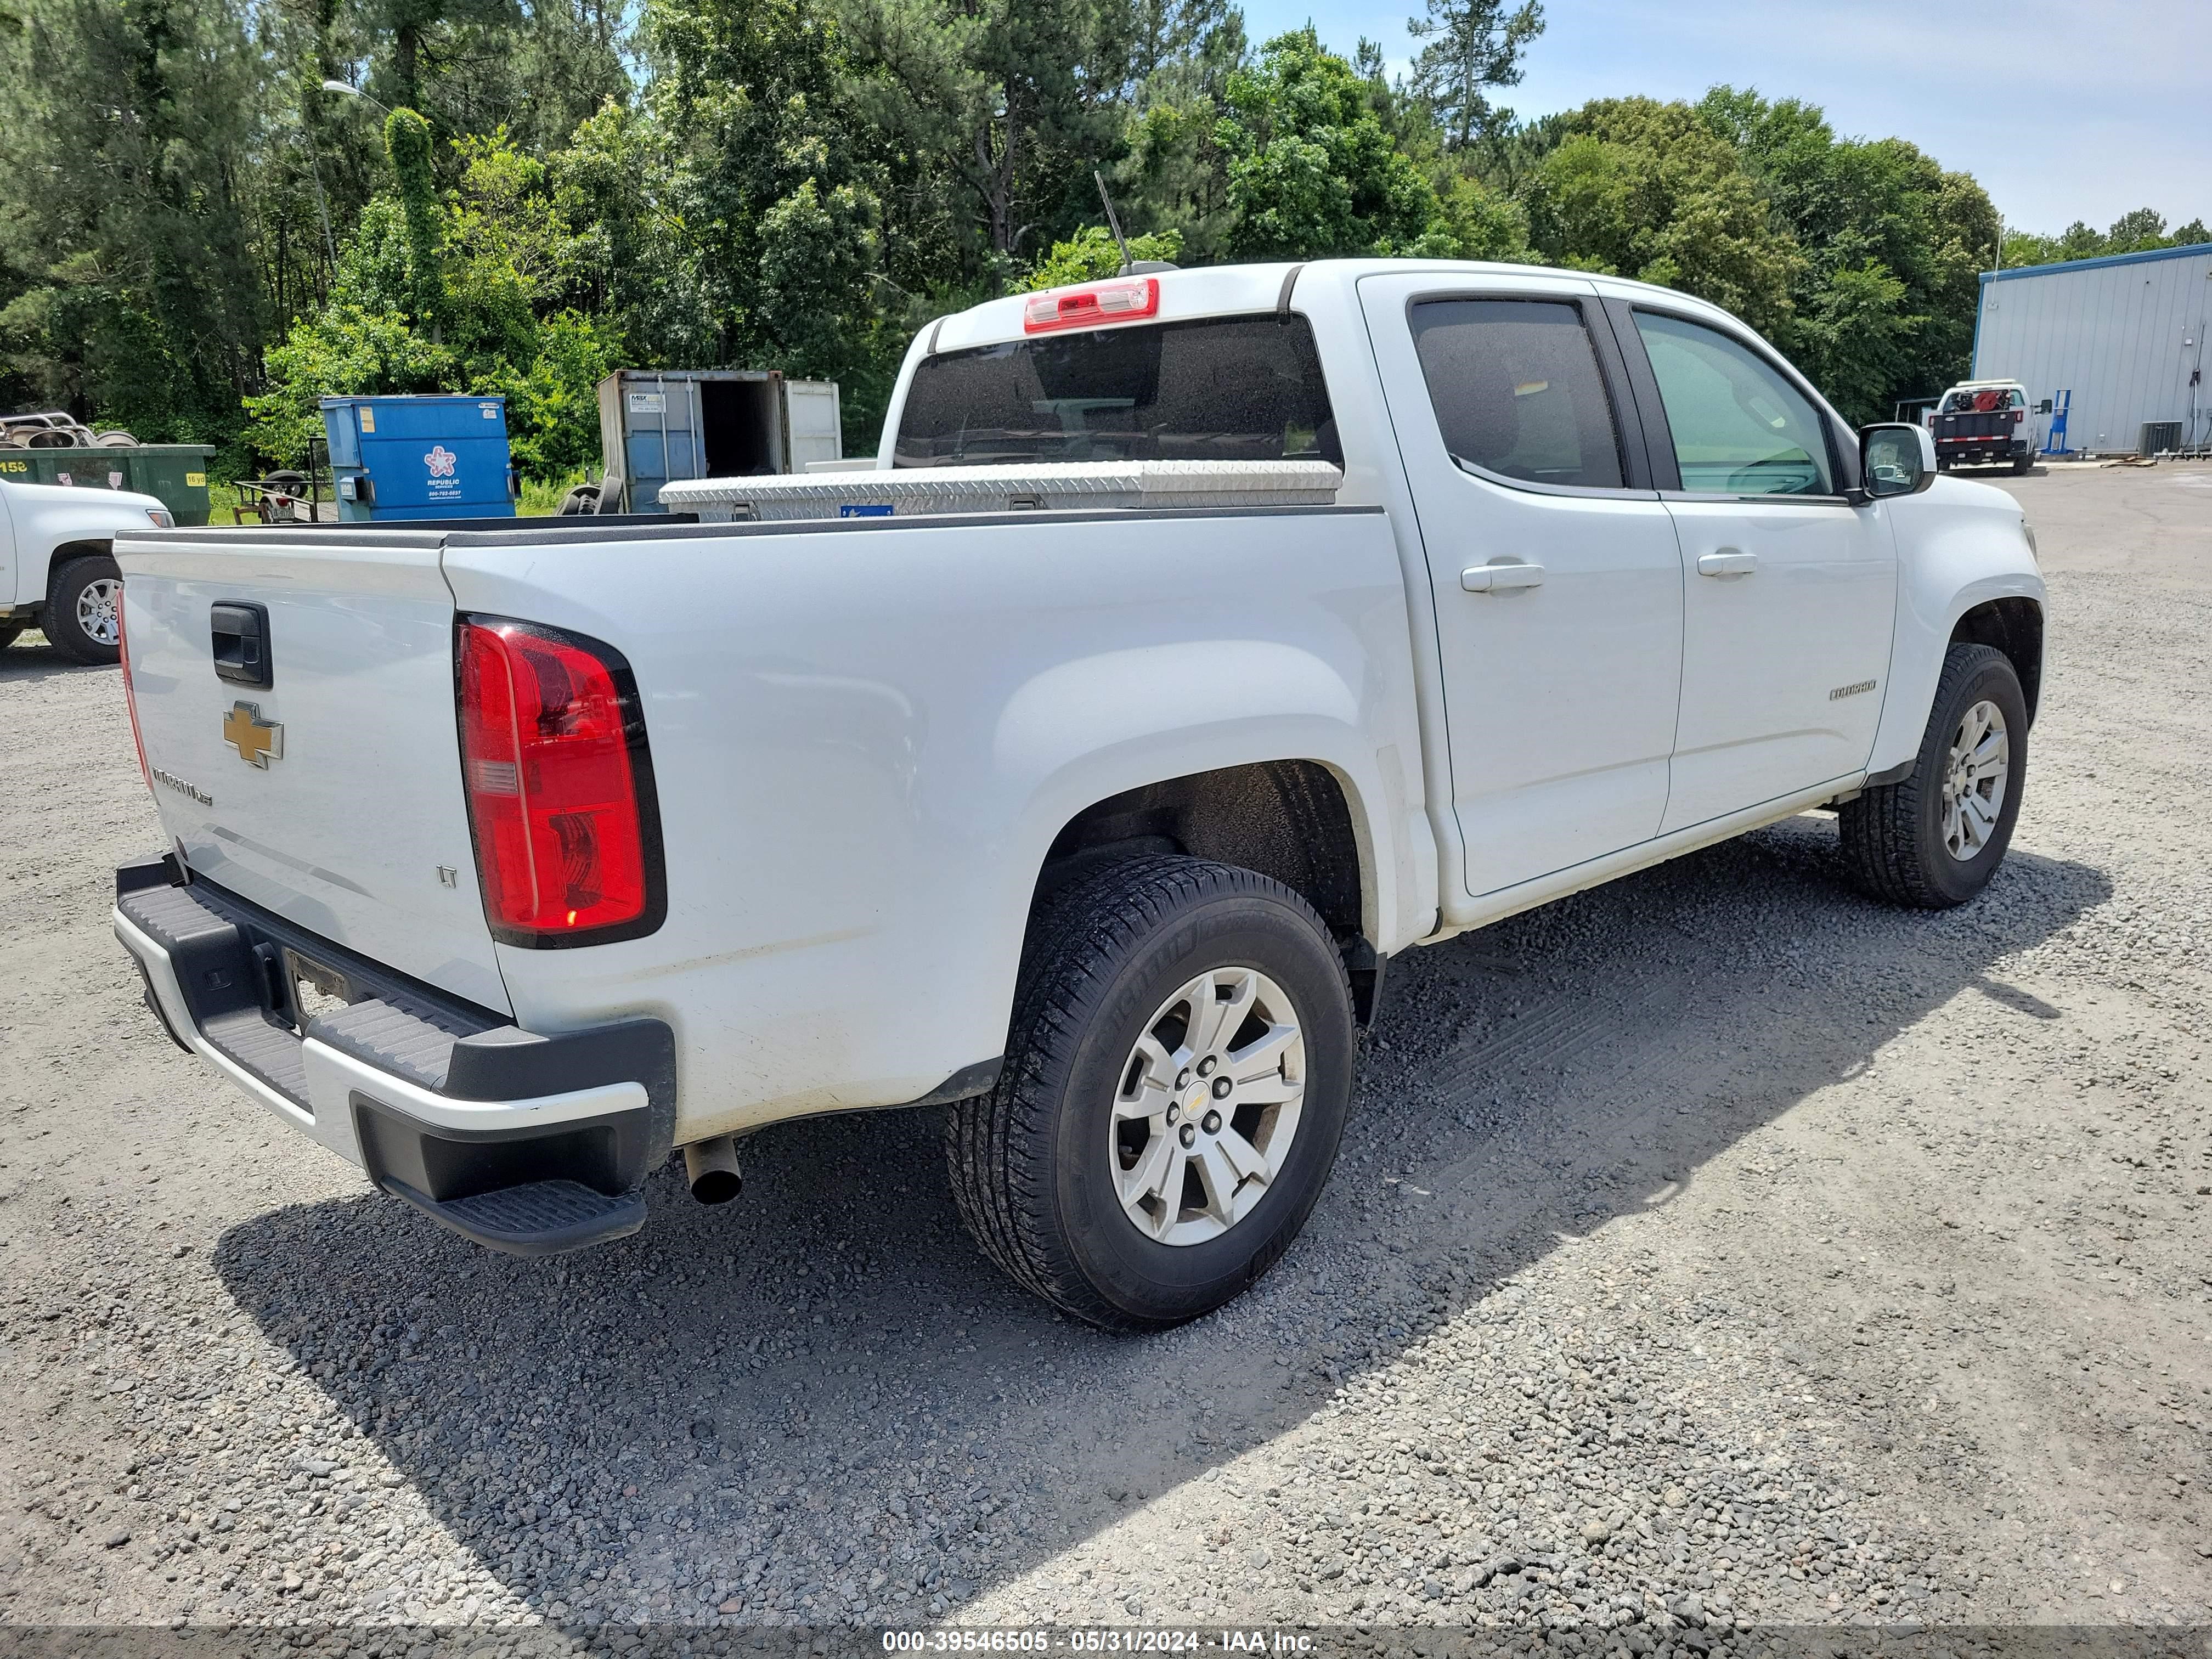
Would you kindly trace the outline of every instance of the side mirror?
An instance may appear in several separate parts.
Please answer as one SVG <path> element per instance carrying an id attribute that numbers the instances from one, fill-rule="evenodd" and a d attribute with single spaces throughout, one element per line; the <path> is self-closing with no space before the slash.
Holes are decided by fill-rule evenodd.
<path id="1" fill-rule="evenodd" d="M 1881 423 L 1860 429 L 1862 484 L 1870 500 L 1916 494 L 1930 487 L 1938 471 L 1934 437 L 1927 428 L 1911 423 Z"/>

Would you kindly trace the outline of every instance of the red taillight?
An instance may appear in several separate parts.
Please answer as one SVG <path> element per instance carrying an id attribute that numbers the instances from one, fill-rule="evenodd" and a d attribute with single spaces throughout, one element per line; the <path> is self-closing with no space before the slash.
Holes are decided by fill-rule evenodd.
<path id="1" fill-rule="evenodd" d="M 651 933 L 664 915 L 658 830 L 642 719 L 626 663 L 605 646 L 519 622 L 489 618 L 463 622 L 459 639 L 459 697 L 464 776 L 486 914 L 495 937 L 507 943 L 540 946 L 601 942 Z"/>
<path id="2" fill-rule="evenodd" d="M 130 724 L 142 772 L 149 793 L 155 792 L 149 763 L 147 758 L 136 706 L 135 691 L 129 652 L 124 599 L 118 595 L 117 605 L 117 618 L 120 665 Z"/>
<path id="3" fill-rule="evenodd" d="M 1158 311 L 1160 288 L 1156 277 L 1135 277 L 1072 289 L 1055 289 L 1030 296 L 1024 303 L 1024 318 L 1026 333 L 1088 326 L 1152 316 Z"/>

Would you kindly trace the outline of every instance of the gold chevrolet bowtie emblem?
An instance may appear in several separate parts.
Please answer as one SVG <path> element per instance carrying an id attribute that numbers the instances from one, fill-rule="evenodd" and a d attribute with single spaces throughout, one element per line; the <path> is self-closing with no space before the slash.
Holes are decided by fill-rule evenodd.
<path id="1" fill-rule="evenodd" d="M 223 740 L 236 749 L 241 758 L 258 769 L 266 769 L 272 760 L 283 757 L 283 725 L 261 720 L 258 705 L 242 701 L 235 702 L 222 721 Z"/>

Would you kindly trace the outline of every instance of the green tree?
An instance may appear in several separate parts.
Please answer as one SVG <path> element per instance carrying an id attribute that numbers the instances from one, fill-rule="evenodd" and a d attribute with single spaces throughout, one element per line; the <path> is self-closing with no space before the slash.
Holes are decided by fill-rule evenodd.
<path id="1" fill-rule="evenodd" d="M 439 323 L 444 294 L 441 267 L 443 234 L 432 162 L 432 139 L 428 124 L 416 111 L 403 106 L 389 112 L 385 127 L 386 145 L 405 228 L 407 251 L 406 307 L 416 323 L 434 330 Z"/>
<path id="2" fill-rule="evenodd" d="M 2146 206 L 2123 214 L 2110 228 L 2104 240 L 2103 252 L 2114 254 L 2151 250 L 2167 246 L 2165 216 Z"/>
<path id="3" fill-rule="evenodd" d="M 848 101 L 852 79 L 842 25 L 817 0 L 647 0 L 642 36 L 655 73 L 646 102 L 669 148 L 668 205 L 696 252 L 696 278 L 713 330 L 712 360 L 840 379 L 870 356 L 879 307 L 875 286 L 882 207 L 872 185 L 880 175 L 863 150 L 866 132 Z"/>
<path id="4" fill-rule="evenodd" d="M 319 401 L 325 396 L 437 392 L 507 395 L 511 445 L 518 465 L 532 477 L 558 476 L 599 453 L 595 384 L 618 365 L 623 344 L 619 325 L 576 307 L 590 281 L 587 250 L 564 214 L 548 169 L 500 132 L 455 145 L 459 182 L 436 204 L 427 231 L 413 206 L 386 194 L 373 199 L 343 252 L 327 307 L 297 323 L 268 355 L 269 389 L 248 398 L 254 447 L 270 459 L 294 462 L 320 428 Z M 410 137 L 428 129 L 394 112 L 394 161 L 420 173 L 428 163 L 408 149 Z M 434 276 L 440 292 L 426 301 L 422 285 Z"/>
<path id="5" fill-rule="evenodd" d="M 255 386 L 270 313 L 253 198 L 270 134 L 247 15 L 231 0 L 20 0 L 0 38 L 0 343 L 17 397 L 66 406 L 82 417 L 131 428 L 145 438 L 227 441 L 238 428 L 240 396 Z"/>
<path id="6" fill-rule="evenodd" d="M 1792 276 L 1790 322 L 1778 339 L 1838 407 L 1862 422 L 1885 417 L 1898 400 L 1941 389 L 1966 370 L 1982 270 L 1995 260 L 1998 218 L 1985 193 L 1964 174 L 1948 173 L 1917 148 L 1899 139 L 1838 139 L 1819 107 L 1794 100 L 1768 100 L 1752 91 L 1717 86 L 1698 106 L 1708 125 L 1729 142 L 1769 201 L 1774 223 L 1790 236 L 1802 256 Z"/>
<path id="7" fill-rule="evenodd" d="M 1413 65 L 1412 88 L 1441 124 L 1449 146 L 1462 149 L 1511 119 L 1511 112 L 1493 107 L 1487 96 L 1492 89 L 1521 83 L 1521 55 L 1545 27 L 1540 0 L 1526 0 L 1509 11 L 1506 0 L 1426 0 L 1425 15 L 1408 21 L 1409 33 L 1423 43 Z"/>
<path id="8" fill-rule="evenodd" d="M 1173 14 L 1120 0 L 842 0 L 842 13 L 855 70 L 854 106 L 885 142 L 881 151 L 902 219 L 913 216 L 919 241 L 971 279 L 998 280 L 1096 209 L 1091 172 L 1120 155 L 1126 110 L 1158 52 L 1174 50 Z"/>
<path id="9" fill-rule="evenodd" d="M 1082 228 L 1074 236 L 1056 243 L 1032 269 L 1021 286 L 1027 292 L 1114 277 L 1121 268 L 1121 252 L 1107 226 L 1090 225 Z M 1127 240 L 1132 260 L 1176 262 L 1182 252 L 1180 234 L 1171 228 L 1164 233 L 1142 234 Z"/>
<path id="10" fill-rule="evenodd" d="M 1682 289 L 1726 307 L 1766 333 L 1784 328 L 1791 312 L 1791 284 L 1801 261 L 1793 237 L 1771 220 L 1765 201 L 1731 144 L 1687 105 L 1632 98 L 1592 101 L 1567 118 L 1564 139 L 1539 162 L 1525 190 L 1532 244 L 1551 263 L 1614 273 Z"/>
<path id="11" fill-rule="evenodd" d="M 1147 14 L 1158 21 L 1148 30 L 1142 57 L 1146 66 L 1123 129 L 1124 155 L 1108 172 L 1126 222 L 1142 230 L 1177 238 L 1182 258 L 1203 264 L 1220 256 L 1236 216 L 1228 196 L 1226 161 L 1216 138 L 1228 77 L 1242 66 L 1248 52 L 1241 14 L 1226 0 L 1157 0 Z"/>
<path id="12" fill-rule="evenodd" d="M 1228 198 L 1238 218 L 1225 240 L 1230 254 L 1254 258 L 1411 254 L 1434 256 L 1455 254 L 1459 247 L 1430 178 L 1390 140 L 1370 100 L 1369 85 L 1344 58 L 1324 50 L 1310 26 L 1267 42 L 1255 64 L 1229 77 L 1216 140 L 1227 161 Z"/>

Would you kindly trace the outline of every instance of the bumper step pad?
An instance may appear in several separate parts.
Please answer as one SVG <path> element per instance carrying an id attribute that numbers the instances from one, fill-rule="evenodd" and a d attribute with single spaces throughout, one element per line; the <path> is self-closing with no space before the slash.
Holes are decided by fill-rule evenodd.
<path id="1" fill-rule="evenodd" d="M 409 1191 L 400 1194 L 447 1225 L 481 1243 L 513 1254 L 536 1255 L 557 1253 L 623 1237 L 641 1230 L 647 1209 L 641 1190 L 609 1196 L 574 1181 L 552 1180 L 512 1187 L 441 1202 Z"/>

